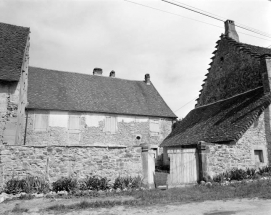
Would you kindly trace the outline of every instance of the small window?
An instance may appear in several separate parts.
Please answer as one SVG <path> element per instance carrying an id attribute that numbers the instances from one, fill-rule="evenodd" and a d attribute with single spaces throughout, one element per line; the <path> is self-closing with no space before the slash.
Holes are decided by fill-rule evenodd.
<path id="1" fill-rule="evenodd" d="M 264 163 L 263 155 L 263 151 L 261 150 L 254 150 L 255 163 Z"/>
<path id="2" fill-rule="evenodd" d="M 150 120 L 150 132 L 151 136 L 155 136 L 159 135 L 160 131 L 160 125 L 159 120 Z"/>
<path id="3" fill-rule="evenodd" d="M 107 116 L 105 119 L 105 123 L 104 132 L 109 132 L 107 133 L 115 134 L 117 131 L 117 121 L 116 117 Z"/>
<path id="4" fill-rule="evenodd" d="M 48 125 L 48 114 L 39 113 L 35 113 L 34 118 L 34 131 L 47 131 Z"/>

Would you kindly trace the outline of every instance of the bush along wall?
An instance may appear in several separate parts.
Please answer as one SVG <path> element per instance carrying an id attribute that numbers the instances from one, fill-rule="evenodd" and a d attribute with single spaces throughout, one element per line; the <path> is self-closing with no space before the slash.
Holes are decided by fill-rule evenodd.
<path id="1" fill-rule="evenodd" d="M 7 194 L 13 194 L 13 195 L 21 193 L 30 194 L 37 193 L 41 193 L 45 194 L 50 193 L 61 193 L 78 194 L 80 195 L 84 193 L 84 191 L 97 192 L 103 191 L 108 192 L 132 190 L 139 189 L 143 189 L 142 178 L 139 176 L 134 177 L 128 176 L 120 176 L 116 178 L 113 182 L 105 177 L 95 175 L 91 175 L 82 179 L 78 179 L 74 177 L 62 177 L 51 184 L 43 178 L 36 176 L 28 176 L 22 179 L 16 178 L 11 179 L 6 182 L 2 191 Z"/>
<path id="2" fill-rule="evenodd" d="M 211 179 L 211 178 L 206 179 L 206 181 L 211 181 L 221 183 L 225 182 L 240 181 L 247 179 L 253 179 L 251 180 L 258 179 L 259 179 L 263 177 L 271 177 L 271 166 L 267 166 L 265 167 L 264 167 L 257 169 L 250 168 L 244 169 L 233 168 L 232 170 L 221 173 L 215 176 Z"/>

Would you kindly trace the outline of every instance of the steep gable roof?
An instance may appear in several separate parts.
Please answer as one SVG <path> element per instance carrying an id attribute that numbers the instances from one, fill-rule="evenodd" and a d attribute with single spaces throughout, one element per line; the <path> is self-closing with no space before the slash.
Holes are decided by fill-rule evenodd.
<path id="1" fill-rule="evenodd" d="M 25 50 L 27 41 L 30 31 L 30 29 L 28 28 L 18 26 L 2 23 L 0 23 L 0 80 L 17 81 L 19 80 Z"/>
<path id="2" fill-rule="evenodd" d="M 186 145 L 195 144 L 199 141 L 211 142 L 213 143 L 220 142 L 235 141 L 239 139 L 242 135 L 252 124 L 263 111 L 271 102 L 271 94 L 264 95 L 262 86 L 258 88 L 234 97 L 211 104 L 193 109 L 183 120 L 178 123 L 176 127 L 166 139 L 161 144 L 162 147 L 169 146 Z"/>
<path id="3" fill-rule="evenodd" d="M 221 39 L 217 41 L 216 49 L 213 53 L 212 61 L 208 70 L 209 72 L 204 76 L 208 76 L 207 77 L 202 85 L 202 89 L 200 90 L 200 94 L 197 100 L 197 106 L 205 105 L 219 100 L 228 98 L 235 95 L 254 89 L 262 85 L 262 81 L 260 63 L 260 56 L 266 54 L 271 54 L 271 49 L 255 46 L 238 42 L 224 35 L 221 35 Z"/>
<path id="4" fill-rule="evenodd" d="M 152 84 L 148 85 L 143 81 L 134 81 L 108 77 L 75 73 L 58 71 L 33 67 L 29 67 L 29 75 L 28 79 L 29 83 L 28 90 L 28 100 L 29 104 L 27 108 L 32 109 L 64 110 L 69 111 L 80 111 L 106 113 L 111 113 L 131 115 L 149 116 L 153 116 L 169 118 L 177 118 L 164 101 Z"/>

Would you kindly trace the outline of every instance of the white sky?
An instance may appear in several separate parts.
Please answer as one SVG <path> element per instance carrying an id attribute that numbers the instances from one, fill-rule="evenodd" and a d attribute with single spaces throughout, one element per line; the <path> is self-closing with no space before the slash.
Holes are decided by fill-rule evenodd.
<path id="1" fill-rule="evenodd" d="M 6 23 L 29 27 L 31 31 L 30 38 L 30 65 L 44 68 L 92 74 L 94 67 L 99 67 L 103 69 L 103 75 L 108 76 L 110 71 L 114 70 L 119 78 L 135 80 L 143 80 L 146 73 L 150 74 L 152 82 L 169 106 L 182 119 L 190 110 L 194 108 L 195 102 L 193 101 L 176 112 L 175 111 L 188 102 L 197 98 L 211 59 L 212 53 L 215 49 L 216 42 L 224 31 L 224 24 L 220 22 L 158 0 L 130 0 L 137 3 L 178 14 L 179 16 L 169 14 L 120 0 L 102 1 L 103 0 L 67 1 L 53 0 L 49 1 L 35 0 L 29 1 L 1 0 L 0 5 L 0 21 Z M 271 1 L 265 0 L 199 0 L 195 1 L 177 0 L 178 1 L 234 21 L 239 23 L 271 34 Z M 240 42 L 266 47 L 271 45 L 271 38 L 264 40 L 242 34 L 241 32 L 259 37 L 260 36 L 238 28 Z M 215 25 L 221 28 L 190 20 L 195 19 Z M 184 16 L 190 19 L 179 17 Z"/>

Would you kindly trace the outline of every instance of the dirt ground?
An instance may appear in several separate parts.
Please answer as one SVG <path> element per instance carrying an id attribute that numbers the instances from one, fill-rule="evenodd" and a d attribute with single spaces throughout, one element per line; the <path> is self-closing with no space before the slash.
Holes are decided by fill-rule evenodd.
<path id="1" fill-rule="evenodd" d="M 23 208 L 27 208 L 30 210 L 26 213 L 24 212 L 18 214 L 29 215 L 36 215 L 40 214 L 44 215 L 55 214 L 80 215 L 137 215 L 141 214 L 156 215 L 161 215 L 165 214 L 170 215 L 239 215 L 271 215 L 271 200 L 255 199 L 239 199 L 223 201 L 209 201 L 193 203 L 179 204 L 178 203 L 163 205 L 154 205 L 146 207 L 133 207 L 119 206 L 111 208 L 89 209 L 65 212 L 42 211 L 42 209 L 55 204 L 71 204 L 79 202 L 84 199 L 63 199 L 59 200 L 47 199 L 33 199 L 31 200 L 19 200 L 2 203 L 0 205 L 0 214 L 3 215 L 15 214 L 10 212 L 15 206 L 16 204 Z"/>

